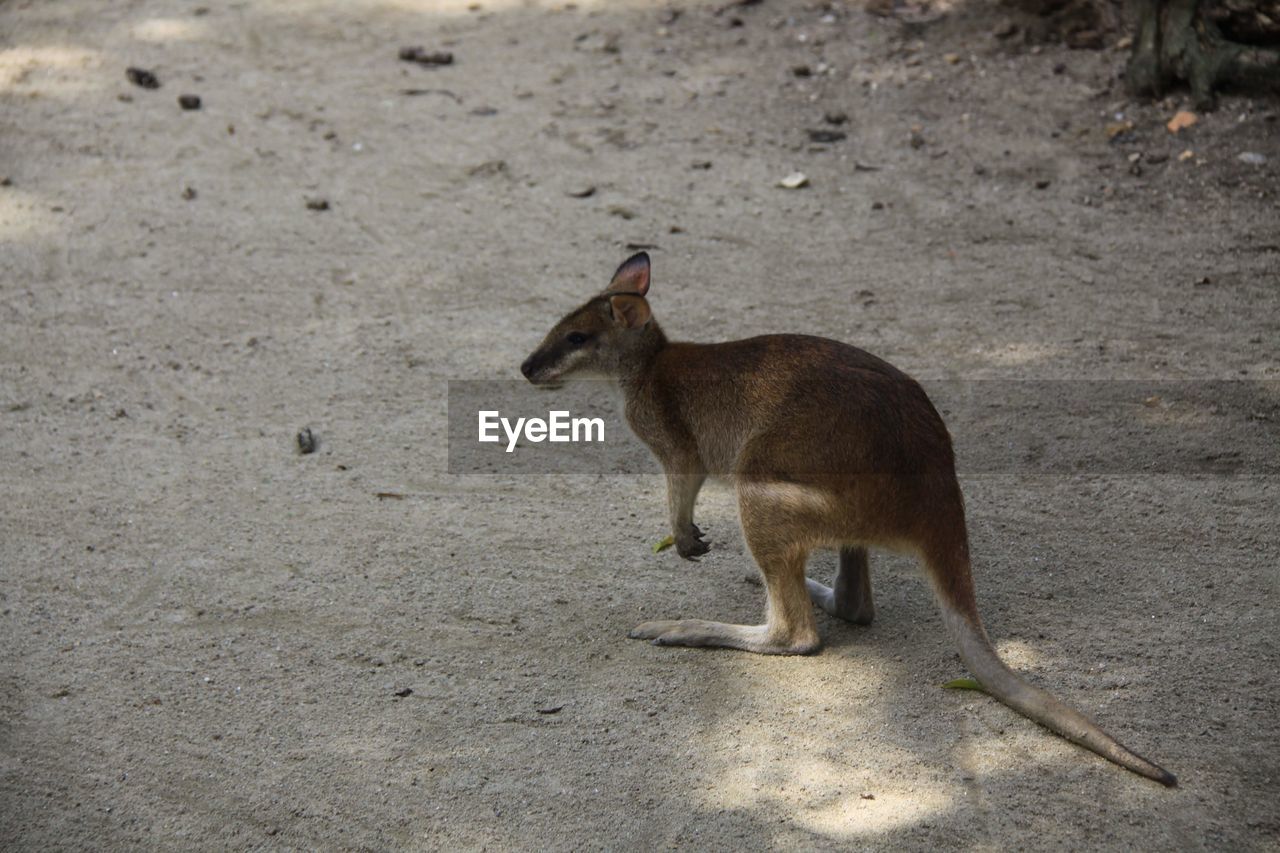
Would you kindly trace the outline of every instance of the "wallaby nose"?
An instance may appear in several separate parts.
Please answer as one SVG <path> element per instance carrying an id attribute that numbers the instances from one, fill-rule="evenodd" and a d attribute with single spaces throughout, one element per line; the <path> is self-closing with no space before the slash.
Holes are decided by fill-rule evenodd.
<path id="1" fill-rule="evenodd" d="M 533 367 L 533 357 L 531 356 L 522 363 L 520 370 L 527 380 L 530 378 Z"/>

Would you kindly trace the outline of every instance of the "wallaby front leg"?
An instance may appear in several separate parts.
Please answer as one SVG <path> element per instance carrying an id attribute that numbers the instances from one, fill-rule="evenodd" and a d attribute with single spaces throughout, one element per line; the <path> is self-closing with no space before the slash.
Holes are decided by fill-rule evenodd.
<path id="1" fill-rule="evenodd" d="M 693 560 L 709 551 L 710 545 L 702 540 L 703 533 L 693 522 L 693 510 L 697 495 L 706 478 L 705 472 L 691 468 L 679 469 L 669 466 L 666 470 L 668 504 L 672 535 L 678 552 L 684 559 Z"/>

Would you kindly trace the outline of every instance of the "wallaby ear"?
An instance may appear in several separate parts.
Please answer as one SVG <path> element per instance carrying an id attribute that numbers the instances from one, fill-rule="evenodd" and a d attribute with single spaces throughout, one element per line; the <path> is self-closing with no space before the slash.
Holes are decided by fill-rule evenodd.
<path id="1" fill-rule="evenodd" d="M 651 317 L 651 312 L 646 299 L 632 295 L 619 295 L 609 299 L 614 321 L 624 328 L 632 329 L 641 327 L 648 322 Z"/>
<path id="2" fill-rule="evenodd" d="M 650 259 L 646 252 L 639 252 L 622 263 L 615 273 L 606 291 L 618 291 L 633 292 L 644 296 L 649 289 L 650 277 Z"/>

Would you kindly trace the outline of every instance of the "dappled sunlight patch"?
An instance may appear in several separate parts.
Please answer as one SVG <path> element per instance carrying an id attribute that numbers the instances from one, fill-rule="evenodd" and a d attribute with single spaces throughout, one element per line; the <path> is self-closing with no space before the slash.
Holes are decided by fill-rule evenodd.
<path id="1" fill-rule="evenodd" d="M 57 231 L 54 215 L 43 202 L 40 197 L 30 193 L 12 188 L 5 188 L 0 194 L 0 242 L 44 236 Z"/>
<path id="2" fill-rule="evenodd" d="M 17 93 L 64 94 L 80 92 L 89 88 L 88 77 L 74 73 L 96 66 L 102 58 L 99 52 L 71 46 L 18 46 L 0 51 L 0 93 Z"/>
<path id="3" fill-rule="evenodd" d="M 764 727 L 756 727 L 736 745 L 738 766 L 723 768 L 716 785 L 704 791 L 710 807 L 725 810 L 781 810 L 791 815 L 795 824 L 830 837 L 851 839 L 883 833 L 925 821 L 954 807 L 953 799 L 940 787 L 935 789 L 902 782 L 926 775 L 926 768 L 909 753 L 881 743 L 878 748 L 876 767 L 894 767 L 894 781 L 889 785 L 872 770 L 821 756 L 831 746 L 823 733 L 815 730 L 811 739 L 779 734 Z"/>
<path id="4" fill-rule="evenodd" d="M 1016 670 L 1033 669 L 1040 665 L 1043 661 L 1043 654 L 1032 645 L 1024 641 L 1012 639 L 995 640 L 995 645 L 999 655 L 1008 665 Z"/>
<path id="5" fill-rule="evenodd" d="M 130 33 L 134 39 L 141 41 L 164 44 L 164 43 L 193 41 L 201 38 L 206 34 L 207 30 L 203 22 L 198 19 L 160 18 L 151 18 L 132 26 Z"/>
<path id="6" fill-rule="evenodd" d="M 996 347 L 979 347 L 971 350 L 972 354 L 992 364 L 1006 366 L 1022 366 L 1039 362 L 1047 362 L 1061 357 L 1063 352 L 1061 347 L 1041 342 L 1020 341 L 1022 342 L 1010 342 Z"/>

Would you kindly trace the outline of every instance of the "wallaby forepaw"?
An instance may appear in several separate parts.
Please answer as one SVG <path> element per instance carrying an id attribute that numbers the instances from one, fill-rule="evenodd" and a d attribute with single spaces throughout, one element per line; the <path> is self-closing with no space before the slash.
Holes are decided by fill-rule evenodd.
<path id="1" fill-rule="evenodd" d="M 676 545 L 677 553 L 684 559 L 697 562 L 696 558 L 709 552 L 711 545 L 703 539 L 705 534 L 697 525 L 691 524 L 689 531 L 676 539 Z"/>

